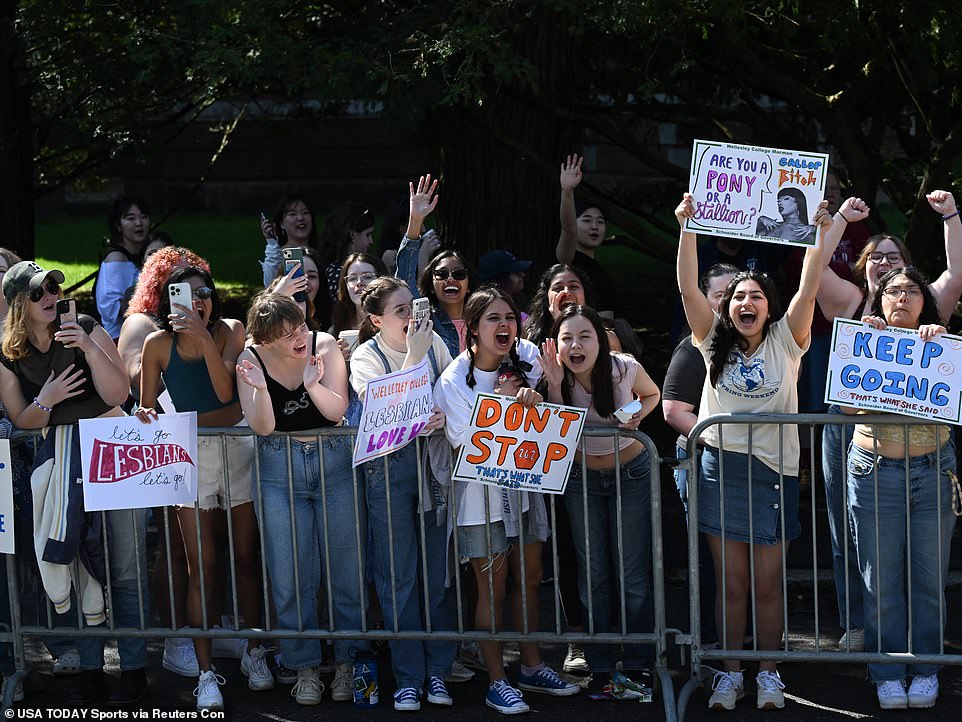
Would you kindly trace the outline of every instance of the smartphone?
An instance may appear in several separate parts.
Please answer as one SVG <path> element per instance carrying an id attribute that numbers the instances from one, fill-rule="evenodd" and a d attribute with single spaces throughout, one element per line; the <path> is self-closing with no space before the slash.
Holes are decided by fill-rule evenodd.
<path id="1" fill-rule="evenodd" d="M 185 282 L 171 284 L 168 288 L 169 301 L 172 314 L 183 313 L 180 309 L 176 308 L 175 304 L 182 306 L 189 309 L 192 308 L 192 289 L 189 283 Z M 172 323 L 172 328 L 176 331 L 181 330 L 181 326 Z"/>
<path id="2" fill-rule="evenodd" d="M 286 248 L 282 249 L 284 261 L 284 271 L 285 275 L 291 271 L 296 265 L 300 266 L 293 276 L 293 278 L 304 277 L 303 262 L 304 253 L 302 248 L 296 247 L 294 248 Z M 293 295 L 294 300 L 298 302 L 306 302 L 308 295 L 304 292 L 298 292 Z"/>
<path id="3" fill-rule="evenodd" d="M 642 410 L 642 405 L 640 401 L 635 399 L 620 408 L 615 410 L 614 415 L 621 423 L 627 423 L 634 414 Z"/>
<path id="4" fill-rule="evenodd" d="M 58 327 L 62 329 L 64 323 L 71 322 L 77 322 L 78 318 L 77 316 L 76 303 L 75 299 L 71 298 L 64 298 L 58 300 L 56 304 L 56 311 L 58 322 Z"/>
<path id="5" fill-rule="evenodd" d="M 429 317 L 430 313 L 430 300 L 424 297 L 420 297 L 413 300 L 412 305 L 413 316 L 416 329 L 420 328 L 424 319 Z"/>

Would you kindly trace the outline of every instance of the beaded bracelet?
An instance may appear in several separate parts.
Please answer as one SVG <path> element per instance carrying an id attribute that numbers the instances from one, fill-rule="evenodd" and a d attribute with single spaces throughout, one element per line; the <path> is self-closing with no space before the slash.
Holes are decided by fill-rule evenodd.
<path id="1" fill-rule="evenodd" d="M 954 217 L 959 216 L 960 212 L 959 210 L 958 210 L 953 213 L 948 215 L 943 215 L 942 218 L 943 222 L 949 220 Z"/>
<path id="2" fill-rule="evenodd" d="M 53 407 L 47 407 L 40 403 L 38 397 L 34 397 L 33 404 L 41 410 L 48 413 L 52 412 Z"/>

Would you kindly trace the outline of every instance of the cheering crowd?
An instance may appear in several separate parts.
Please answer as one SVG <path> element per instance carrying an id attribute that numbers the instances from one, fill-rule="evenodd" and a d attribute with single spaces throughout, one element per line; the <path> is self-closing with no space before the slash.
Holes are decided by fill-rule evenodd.
<path id="1" fill-rule="evenodd" d="M 14 449 L 17 520 L 29 535 L 17 550 L 40 578 L 56 626 L 90 625 L 151 626 L 151 609 L 166 628 L 225 628 L 336 629 L 457 630 L 454 564 L 465 564 L 461 591 L 476 630 L 502 629 L 506 610 L 516 630 L 538 630 L 543 548 L 553 534 L 566 628 L 595 633 L 652 630 L 650 450 L 630 435 L 585 438 L 553 516 L 542 495 L 451 479 L 478 393 L 507 394 L 527 408 L 545 401 L 587 409 L 586 425 L 633 430 L 659 406 L 678 436 L 678 458 L 699 454 L 697 525 L 702 535 L 703 641 L 738 650 L 750 634 L 758 650 L 778 650 L 783 636 L 783 548 L 799 535 L 800 439 L 796 428 L 767 425 L 708 427 L 691 450 L 687 437 L 696 424 L 717 414 L 821 412 L 832 318 L 914 330 L 925 341 L 941 335 L 962 292 L 962 221 L 951 192 L 932 191 L 928 203 L 943 219 L 947 266 L 933 283 L 924 277 L 899 238 L 865 232 L 870 206 L 855 196 L 842 202 L 836 176 L 829 174 L 824 201 L 810 215 L 797 189 L 777 194 L 782 223 L 765 218 L 766 231 L 818 237 L 808 248 L 719 238 L 698 241 L 685 227 L 697 199 L 686 193 L 678 206 L 678 338 L 661 390 L 642 364 L 640 340 L 616 311 L 617 288 L 594 254 L 607 235 L 603 210 L 578 203 L 582 159 L 572 155 L 561 165 L 561 231 L 554 264 L 538 278 L 529 304 L 523 300 L 529 262 L 499 248 L 483 255 L 476 266 L 425 224 L 438 203 L 437 180 L 422 176 L 386 226 L 380 255 L 373 254 L 374 216 L 358 203 L 335 207 L 319 231 L 306 198 L 286 195 L 262 221 L 264 291 L 253 297 L 245 320 L 225 318 L 210 264 L 151 228 L 148 204 L 141 198 L 118 198 L 108 217 L 111 239 L 94 288 L 98 320 L 61 304 L 64 275 L 0 249 L 3 325 L 0 382 L 4 436 L 16 429 L 47 429 L 39 443 Z M 941 653 L 956 466 L 954 434 L 945 424 L 902 426 L 893 414 L 893 425 L 825 426 L 821 444 L 842 650 Z M 566 696 L 582 691 L 570 674 L 633 689 L 643 686 L 654 652 L 648 645 L 569 644 L 560 674 L 545 663 L 537 642 L 519 642 L 520 666 L 509 680 L 502 644 L 391 639 L 394 709 L 415 712 L 422 704 L 453 705 L 447 685 L 487 673 L 486 705 L 506 715 L 529 711 L 524 692 Z M 248 426 L 254 434 L 198 438 L 198 504 L 151 510 L 161 538 L 152 578 L 146 579 L 148 509 L 84 513 L 82 490 L 78 420 L 134 414 L 147 426 L 169 411 L 196 412 L 198 427 Z M 299 705 L 353 700 L 352 663 L 378 653 L 369 640 L 283 640 L 193 638 L 188 632 L 165 641 L 164 669 L 195 679 L 198 709 L 224 707 L 216 656 L 236 656 L 252 691 L 286 684 Z M 435 407 L 419 441 L 352 470 L 352 436 L 311 433 L 324 427 L 357 426 L 370 381 L 424 362 L 429 370 Z M 75 676 L 69 704 L 136 705 L 148 692 L 146 640 L 119 638 L 121 679 L 107 686 L 103 637 L 56 637 L 44 638 L 57 675 Z M 881 708 L 932 707 L 939 693 L 936 665 L 869 664 Z M 744 670 L 729 659 L 712 679 L 711 709 L 732 710 L 745 691 Z M 773 661 L 762 661 L 755 676 L 758 709 L 783 708 L 785 685 Z M 230 583 L 241 619 L 222 616 Z M 689 481 L 679 470 L 675 481 L 687 509 Z M 9 679 L 14 660 L 4 651 L 0 671 Z M 416 299 L 427 299 L 429 313 L 416 320 Z"/>

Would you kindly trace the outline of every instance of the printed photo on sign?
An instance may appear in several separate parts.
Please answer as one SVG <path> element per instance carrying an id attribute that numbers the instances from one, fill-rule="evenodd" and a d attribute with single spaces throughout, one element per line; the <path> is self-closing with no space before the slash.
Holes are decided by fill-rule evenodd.
<path id="1" fill-rule="evenodd" d="M 515 490 L 562 494 L 564 490 L 584 424 L 586 409 L 544 403 L 528 408 L 518 403 L 514 397 L 480 393 L 476 398 L 464 443 L 460 450 L 454 474 L 454 479 L 479 482 Z"/>
<path id="2" fill-rule="evenodd" d="M 731 144 L 696 139 L 693 143 L 689 188 L 694 198 L 695 215 L 686 221 L 685 230 L 697 233 L 800 246 L 814 246 L 817 231 L 812 221 L 817 206 L 823 200 L 829 159 L 827 154 Z"/>
<path id="3" fill-rule="evenodd" d="M 144 424 L 135 416 L 80 420 L 81 457 L 83 468 L 84 507 L 87 511 L 153 507 L 193 504 L 197 501 L 197 431 L 196 412 L 161 414 L 152 424 Z"/>
<path id="4" fill-rule="evenodd" d="M 432 415 L 434 403 L 428 361 L 426 357 L 416 366 L 373 379 L 367 385 L 361 417 L 357 433 L 353 462 L 354 466 L 391 453 L 413 442 L 422 431 Z"/>
<path id="5" fill-rule="evenodd" d="M 0 439 L 0 553 L 9 554 L 15 554 L 14 510 L 13 493 L 13 472 L 11 463 L 10 442 L 6 439 Z"/>
<path id="6" fill-rule="evenodd" d="M 923 341 L 917 330 L 890 328 L 880 331 L 859 321 L 835 319 L 824 402 L 868 410 L 895 412 L 900 414 L 950 423 L 959 424 L 962 410 L 962 337 L 948 334 L 939 335 L 932 341 Z"/>

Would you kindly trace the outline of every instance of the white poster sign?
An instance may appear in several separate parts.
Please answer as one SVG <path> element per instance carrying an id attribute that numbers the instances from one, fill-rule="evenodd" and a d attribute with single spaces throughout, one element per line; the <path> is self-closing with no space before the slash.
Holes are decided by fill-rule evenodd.
<path id="1" fill-rule="evenodd" d="M 11 453 L 9 440 L 3 438 L 0 442 L 0 553 L 9 554 L 15 554 L 14 522 L 15 518 L 13 496 L 13 472 L 11 462 Z"/>
<path id="2" fill-rule="evenodd" d="M 371 380 L 367 385 L 361 418 L 356 438 L 353 465 L 357 466 L 362 463 L 391 453 L 409 444 L 421 433 L 433 412 L 433 394 L 428 361 L 426 357 L 418 365 Z"/>
<path id="3" fill-rule="evenodd" d="M 880 331 L 862 322 L 835 318 L 824 402 L 868 410 L 889 411 L 915 417 L 959 424 L 962 411 L 962 337 L 947 334 L 940 335 L 931 341 L 923 341 L 917 330 L 890 328 Z"/>
<path id="4" fill-rule="evenodd" d="M 155 507 L 195 503 L 197 499 L 197 412 L 162 414 L 150 424 L 144 424 L 135 416 L 80 420 L 80 435 L 85 507 L 86 511 Z"/>
<path id="5" fill-rule="evenodd" d="M 584 424 L 586 409 L 543 403 L 529 409 L 518 403 L 514 397 L 478 393 L 455 469 L 454 478 L 464 481 L 476 481 L 505 488 L 536 492 L 560 494 L 564 491 Z"/>

